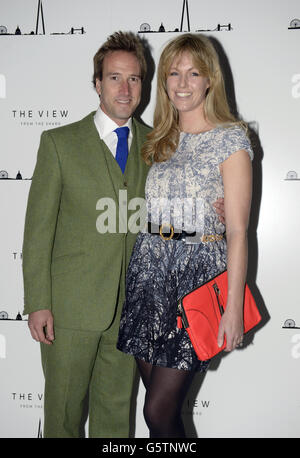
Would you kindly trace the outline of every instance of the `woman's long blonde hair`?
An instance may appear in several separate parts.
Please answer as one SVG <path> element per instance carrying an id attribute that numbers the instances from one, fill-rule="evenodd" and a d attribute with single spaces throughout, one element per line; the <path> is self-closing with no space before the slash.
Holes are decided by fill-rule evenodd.
<path id="1" fill-rule="evenodd" d="M 142 148 L 142 156 L 145 161 L 149 165 L 154 162 L 162 162 L 169 159 L 178 146 L 179 136 L 179 116 L 177 110 L 170 100 L 167 93 L 166 82 L 171 65 L 174 59 L 179 56 L 184 52 L 190 52 L 195 66 L 199 71 L 201 75 L 209 78 L 209 82 L 210 86 L 207 92 L 204 105 L 204 114 L 207 121 L 214 125 L 224 125 L 243 124 L 232 115 L 228 104 L 223 77 L 220 66 L 218 56 L 211 42 L 207 37 L 188 33 L 180 36 L 169 42 L 162 52 L 159 63 L 157 73 L 157 93 L 153 124 L 154 128 L 148 136 Z"/>

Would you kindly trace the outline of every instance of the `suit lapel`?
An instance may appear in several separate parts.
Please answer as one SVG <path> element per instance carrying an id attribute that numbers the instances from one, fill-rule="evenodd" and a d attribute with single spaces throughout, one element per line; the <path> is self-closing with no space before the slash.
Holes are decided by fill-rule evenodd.
<path id="1" fill-rule="evenodd" d="M 138 196 L 144 196 L 144 191 L 145 179 L 147 168 L 141 157 L 141 150 L 143 142 L 146 139 L 141 137 L 138 126 L 138 125 L 133 117 L 132 130 L 133 128 L 133 139 L 126 167 L 124 176 L 124 180 L 128 183 L 128 191 L 131 198 Z"/>
<path id="2" fill-rule="evenodd" d="M 93 112 L 83 120 L 82 129 L 82 137 L 84 138 L 86 155 L 86 165 L 101 188 L 104 189 L 107 196 L 114 196 L 118 203 L 118 186 L 115 185 L 115 180 L 111 172 L 111 166 L 116 166 L 116 170 L 114 170 L 114 175 L 118 172 L 117 167 L 121 176 L 123 175 L 117 163 L 113 164 L 109 164 L 109 155 L 112 156 L 111 153 L 104 142 L 100 138 L 94 122 L 94 112 Z"/>

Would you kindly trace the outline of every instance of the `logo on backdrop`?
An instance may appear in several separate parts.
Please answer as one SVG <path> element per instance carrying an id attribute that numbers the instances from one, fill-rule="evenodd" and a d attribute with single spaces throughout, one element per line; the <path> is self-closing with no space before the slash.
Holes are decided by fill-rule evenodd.
<path id="1" fill-rule="evenodd" d="M 12 252 L 13 258 L 15 260 L 21 260 L 22 262 L 22 252 Z"/>
<path id="2" fill-rule="evenodd" d="M 0 180 L 31 180 L 31 178 L 24 178 L 20 172 L 19 170 L 15 178 L 14 177 L 10 177 L 7 171 L 3 170 L 0 170 Z"/>
<path id="3" fill-rule="evenodd" d="M 36 25 L 35 30 L 31 30 L 30 32 L 23 32 L 18 24 L 14 32 L 9 32 L 4 25 L 0 26 L 0 35 L 11 36 L 32 35 L 30 36 L 46 35 L 45 21 L 44 16 L 42 0 L 38 0 L 37 10 L 36 15 Z M 61 32 L 51 32 L 50 35 L 69 35 L 80 34 L 82 35 L 86 33 L 83 26 L 76 28 L 72 26 L 70 30 Z M 35 15 L 35 10 L 34 13 Z"/>
<path id="4" fill-rule="evenodd" d="M 31 392 L 13 392 L 11 393 L 10 394 L 10 401 L 13 403 L 18 405 L 20 409 L 43 409 L 43 393 Z"/>
<path id="5" fill-rule="evenodd" d="M 28 321 L 27 319 L 23 319 L 19 311 L 15 317 L 9 317 L 9 316 L 8 312 L 4 311 L 1 311 L 0 314 L 0 321 Z"/>
<path id="6" fill-rule="evenodd" d="M 296 29 L 300 30 L 300 20 L 298 19 L 293 19 L 290 23 L 289 27 L 287 28 L 290 30 L 296 30 Z"/>
<path id="7" fill-rule="evenodd" d="M 0 74 L 0 99 L 5 99 L 6 97 L 6 79 L 4 75 L 2 74 Z"/>
<path id="8" fill-rule="evenodd" d="M 300 177 L 299 179 L 298 174 L 296 171 L 290 170 L 292 171 L 288 171 L 286 175 L 285 181 L 300 181 Z"/>
<path id="9" fill-rule="evenodd" d="M 203 414 L 203 412 L 207 410 L 210 406 L 210 401 L 197 399 L 198 398 L 194 399 L 187 398 L 184 403 L 182 410 L 182 415 L 185 416 L 195 416 L 195 415 L 199 416 Z"/>
<path id="10" fill-rule="evenodd" d="M 190 32 L 190 20 L 188 4 L 188 0 L 183 0 L 182 10 L 181 15 L 180 28 L 176 28 L 173 30 L 168 30 L 167 32 L 180 32 L 184 31 L 183 27 L 185 16 L 186 16 L 187 29 L 186 31 Z M 159 30 L 151 30 L 151 25 L 145 22 L 140 25 L 139 33 L 162 33 L 166 32 L 165 27 L 162 22 L 158 29 Z M 219 23 L 215 28 L 203 29 L 196 30 L 196 32 L 201 32 L 206 31 L 204 32 L 225 31 L 232 31 L 233 29 L 230 23 L 223 25 Z"/>
<path id="11" fill-rule="evenodd" d="M 290 341 L 292 345 L 291 351 L 291 355 L 293 359 L 299 359 L 300 357 L 300 333 L 296 333 L 298 334 L 293 334 Z M 300 327 L 296 325 L 296 323 L 294 319 L 289 318 L 284 321 L 284 323 L 282 327 L 284 329 L 293 330 L 300 329 Z"/>
<path id="12" fill-rule="evenodd" d="M 292 319 L 286 319 L 282 327 L 284 329 L 300 329 L 300 327 L 298 327 L 296 326 L 296 322 Z"/>
<path id="13" fill-rule="evenodd" d="M 62 121 L 67 120 L 69 114 L 69 110 L 64 108 L 60 109 L 40 109 L 36 110 L 28 109 L 16 109 L 11 111 L 13 119 L 20 122 L 20 125 L 25 127 L 38 126 L 60 126 Z"/>

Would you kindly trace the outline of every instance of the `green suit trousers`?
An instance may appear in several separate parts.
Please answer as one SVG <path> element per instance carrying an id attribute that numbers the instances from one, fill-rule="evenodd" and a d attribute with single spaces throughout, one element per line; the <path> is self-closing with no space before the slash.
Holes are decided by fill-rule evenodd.
<path id="1" fill-rule="evenodd" d="M 65 329 L 55 327 L 55 342 L 51 345 L 41 344 L 42 362 L 45 378 L 44 407 L 45 413 L 44 438 L 75 438 L 82 437 L 84 409 L 87 395 L 89 399 L 89 438 L 101 438 L 128 437 L 130 421 L 130 400 L 135 370 L 134 358 L 121 352 L 116 349 L 116 337 L 119 326 L 119 319 L 115 319 L 113 324 L 108 330 L 101 332 L 81 331 Z"/>

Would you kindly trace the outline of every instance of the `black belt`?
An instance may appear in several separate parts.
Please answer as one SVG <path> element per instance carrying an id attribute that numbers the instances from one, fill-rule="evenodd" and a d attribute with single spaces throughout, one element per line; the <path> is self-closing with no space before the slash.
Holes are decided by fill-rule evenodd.
<path id="1" fill-rule="evenodd" d="M 192 232 L 187 232 L 179 229 L 175 229 L 171 224 L 167 223 L 160 225 L 158 225 L 154 223 L 148 222 L 147 225 L 147 231 L 149 234 L 156 235 L 160 236 L 163 240 L 180 240 L 185 241 L 186 237 L 192 237 L 196 235 L 196 231 Z"/>
<path id="2" fill-rule="evenodd" d="M 203 243 L 219 241 L 223 239 L 224 235 L 222 234 L 200 234 L 195 231 L 191 232 L 187 232 L 179 229 L 175 229 L 170 223 L 165 223 L 158 225 L 154 223 L 148 222 L 146 225 L 146 229 L 148 233 L 153 235 L 160 236 L 164 240 L 177 240 L 186 241 L 190 243 Z"/>

